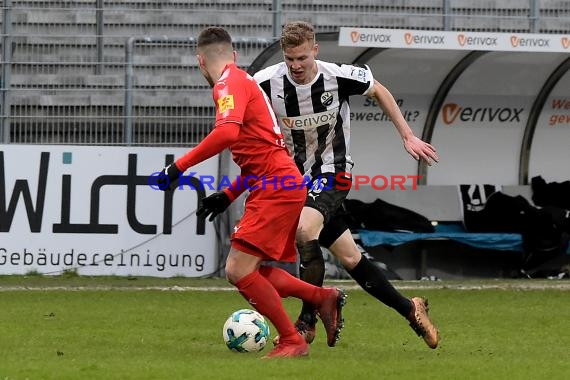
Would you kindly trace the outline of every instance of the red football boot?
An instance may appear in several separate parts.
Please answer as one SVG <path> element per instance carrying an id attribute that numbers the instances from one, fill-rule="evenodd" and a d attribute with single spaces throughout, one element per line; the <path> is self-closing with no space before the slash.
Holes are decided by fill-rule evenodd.
<path id="1" fill-rule="evenodd" d="M 340 332 L 344 325 L 344 320 L 342 316 L 342 307 L 345 305 L 347 296 L 341 289 L 333 288 L 325 288 L 329 294 L 327 296 L 320 305 L 317 306 L 317 312 L 323 323 L 327 334 L 327 343 L 329 347 L 334 347 L 340 338 Z"/>
<path id="2" fill-rule="evenodd" d="M 263 359 L 282 358 L 295 357 L 307 356 L 309 352 L 309 347 L 304 338 L 296 333 L 295 337 L 290 338 L 286 339 L 281 338 L 279 342 L 272 351 L 263 357 Z"/>

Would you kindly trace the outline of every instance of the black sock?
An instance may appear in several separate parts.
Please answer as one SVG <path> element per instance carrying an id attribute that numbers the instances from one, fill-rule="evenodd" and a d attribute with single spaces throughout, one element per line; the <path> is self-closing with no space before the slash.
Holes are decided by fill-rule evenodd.
<path id="1" fill-rule="evenodd" d="M 399 293 L 387 279 L 381 270 L 373 264 L 363 255 L 358 264 L 351 270 L 347 270 L 353 279 L 357 281 L 360 286 L 367 292 L 386 305 L 396 310 L 398 313 L 407 318 L 411 311 L 412 305 L 410 300 Z"/>
<path id="2" fill-rule="evenodd" d="M 324 278 L 325 269 L 323 255 L 318 240 L 312 240 L 302 244 L 298 244 L 297 247 L 300 257 L 300 279 L 311 284 L 318 286 L 322 286 Z M 316 323 L 315 311 L 313 305 L 303 301 L 303 306 L 299 318 L 312 325 Z"/>

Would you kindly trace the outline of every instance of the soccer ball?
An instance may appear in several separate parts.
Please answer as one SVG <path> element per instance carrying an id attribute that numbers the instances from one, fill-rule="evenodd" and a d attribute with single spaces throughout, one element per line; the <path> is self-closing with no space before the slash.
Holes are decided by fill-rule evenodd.
<path id="1" fill-rule="evenodd" d="M 270 333 L 269 326 L 264 317 L 258 311 L 247 309 L 243 309 L 233 312 L 223 325 L 223 338 L 228 348 L 233 351 L 240 352 L 260 352 L 264 347 L 269 339 Z"/>

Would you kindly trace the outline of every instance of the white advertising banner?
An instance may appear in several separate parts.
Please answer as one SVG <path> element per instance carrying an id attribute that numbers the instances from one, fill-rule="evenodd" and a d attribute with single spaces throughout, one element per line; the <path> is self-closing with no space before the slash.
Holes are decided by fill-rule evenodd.
<path id="1" fill-rule="evenodd" d="M 216 235 L 212 225 L 196 218 L 195 213 L 200 200 L 214 191 L 217 183 L 218 157 L 213 158 L 188 170 L 186 185 L 173 192 L 163 192 L 155 187 L 152 174 L 161 170 L 166 162 L 185 153 L 185 148 L 108 147 L 93 146 L 0 145 L 0 274 L 24 274 L 28 273 L 59 274 L 68 269 L 83 275 L 133 275 L 163 277 L 181 276 L 196 277 L 211 274 L 217 270 Z M 199 179 L 204 179 L 204 186 L 200 188 Z"/>
<path id="2" fill-rule="evenodd" d="M 548 182 L 562 182 L 570 180 L 570 95 L 568 91 L 570 87 L 570 75 L 567 74 L 559 81 L 544 105 L 536 127 L 531 147 L 529 166 L 529 179 L 535 176 L 541 176 Z"/>
<path id="3" fill-rule="evenodd" d="M 438 149 L 441 162 L 429 168 L 428 185 L 474 184 L 479 183 L 514 185 L 518 184 L 518 169 L 520 148 L 528 115 L 528 109 L 533 99 L 529 97 L 501 96 L 490 97 L 486 96 L 468 96 L 457 94 L 451 94 L 441 108 L 434 130 L 432 142 Z"/>
<path id="4" fill-rule="evenodd" d="M 570 35 L 550 34 L 504 33 L 480 32 L 448 31 L 428 31 L 397 29 L 369 28 L 341 27 L 339 33 L 339 46 L 356 47 L 397 48 L 426 49 L 472 50 L 491 51 L 529 52 L 570 52 Z"/>

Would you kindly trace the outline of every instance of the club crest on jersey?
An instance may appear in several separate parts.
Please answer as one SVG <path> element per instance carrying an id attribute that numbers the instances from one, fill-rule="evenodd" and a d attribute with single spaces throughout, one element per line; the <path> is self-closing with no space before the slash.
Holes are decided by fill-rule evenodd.
<path id="1" fill-rule="evenodd" d="M 233 95 L 225 95 L 217 100 L 218 106 L 218 111 L 219 113 L 223 113 L 229 110 L 235 109 L 234 108 L 234 99 Z"/>
<path id="2" fill-rule="evenodd" d="M 331 92 L 330 92 L 327 91 L 322 94 L 320 99 L 322 104 L 325 106 L 329 106 L 332 104 L 333 100 L 333 96 Z"/>

